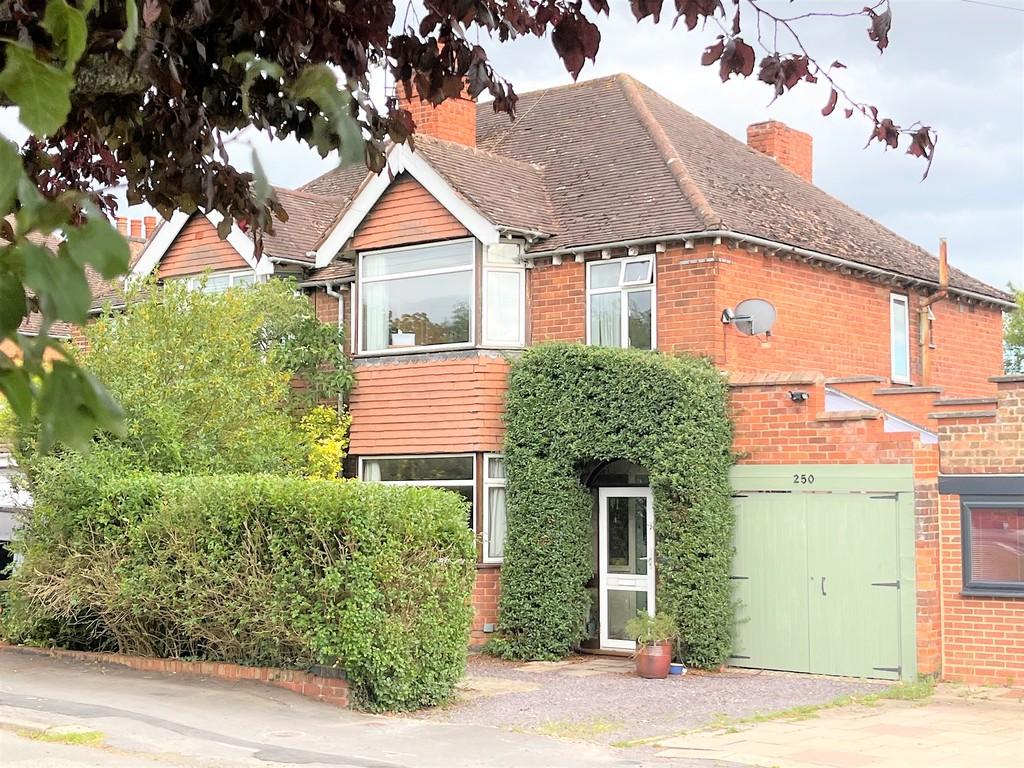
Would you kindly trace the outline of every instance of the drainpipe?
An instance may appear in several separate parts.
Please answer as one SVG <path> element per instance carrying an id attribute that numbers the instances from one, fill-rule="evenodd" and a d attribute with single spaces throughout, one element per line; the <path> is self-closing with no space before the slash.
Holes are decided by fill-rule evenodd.
<path id="1" fill-rule="evenodd" d="M 919 309 L 919 336 L 921 371 L 921 382 L 923 386 L 927 386 L 930 378 L 930 369 L 928 355 L 930 344 L 932 320 L 930 306 L 947 297 L 949 292 L 948 288 L 949 284 L 947 242 L 945 238 L 940 238 L 939 259 L 939 289 L 936 293 L 920 302 Z"/>
<path id="2" fill-rule="evenodd" d="M 343 329 L 343 320 L 344 316 L 343 311 L 343 294 L 334 288 L 336 284 L 343 290 L 349 288 L 347 284 L 326 282 L 324 286 L 326 295 L 336 299 L 338 307 L 337 318 L 338 327 Z M 344 400 L 340 391 L 337 398 L 337 410 L 340 416 L 344 409 Z"/>

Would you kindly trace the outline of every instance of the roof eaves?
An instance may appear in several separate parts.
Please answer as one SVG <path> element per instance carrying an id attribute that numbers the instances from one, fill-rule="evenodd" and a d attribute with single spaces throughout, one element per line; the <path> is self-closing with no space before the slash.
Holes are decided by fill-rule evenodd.
<path id="1" fill-rule="evenodd" d="M 685 164 L 664 129 L 654 116 L 640 94 L 635 80 L 627 75 L 618 75 L 617 81 L 626 97 L 634 109 L 656 148 L 665 161 L 667 167 L 683 195 L 702 224 L 709 229 L 724 229 L 728 228 L 721 216 L 716 213 L 707 199 L 689 173 Z"/>

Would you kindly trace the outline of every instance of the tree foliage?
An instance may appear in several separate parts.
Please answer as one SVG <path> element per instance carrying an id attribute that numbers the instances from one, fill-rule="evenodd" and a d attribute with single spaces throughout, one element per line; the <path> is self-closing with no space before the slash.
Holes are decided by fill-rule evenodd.
<path id="1" fill-rule="evenodd" d="M 109 279 L 127 269 L 128 250 L 99 213 L 113 208 L 110 187 L 124 182 L 130 203 L 148 203 L 168 218 L 174 211 L 216 210 L 224 215 L 218 229 L 225 238 L 236 220 L 250 230 L 261 254 L 262 232 L 288 216 L 266 183 L 232 166 L 225 147 L 233 132 L 248 127 L 305 141 L 325 155 L 337 149 L 346 160 L 362 159 L 372 170 L 382 167 L 386 142 L 408 140 L 416 126 L 393 93 L 379 104 L 370 97 L 369 74 L 383 68 L 401 91 L 416 91 L 435 105 L 453 97 L 491 95 L 495 110 L 515 114 L 515 90 L 491 67 L 479 33 L 499 42 L 526 35 L 548 38 L 573 78 L 597 55 L 602 39 L 595 18 L 610 11 L 608 0 L 423 0 L 423 15 L 417 19 L 410 4 L 399 20 L 393 0 L 340 3 L 333 0 L 213 3 L 205 0 L 32 0 L 6 5 L 0 16 L 0 104 L 16 105 L 31 136 L 20 149 L 0 138 L 0 217 L 18 213 L 0 232 L 8 244 L 0 248 L 0 339 L 12 339 L 23 349 L 23 367 L 0 353 L 0 389 L 23 422 L 38 414 L 44 424 L 43 441 L 85 445 L 97 425 L 118 434 L 124 427 L 121 412 L 100 386 L 66 357 L 47 367 L 42 364 L 49 326 L 59 320 L 81 324 L 88 306 L 87 265 Z M 703 54 L 702 64 L 718 66 L 723 80 L 755 73 L 779 96 L 801 83 L 825 79 L 832 89 L 824 111 L 830 113 L 840 98 L 871 123 L 871 139 L 893 148 L 908 136 L 910 153 L 931 159 L 935 133 L 917 122 L 905 128 L 848 95 L 836 78 L 841 62 L 825 66 L 800 42 L 798 27 L 811 19 L 868 19 L 868 39 L 884 52 L 893 20 L 887 0 L 843 13 L 822 2 L 824 10 L 787 16 L 769 10 L 766 0 L 629 0 L 635 19 L 659 22 L 666 9 L 690 31 L 720 28 L 722 32 Z M 36 342 L 17 335 L 16 328 L 30 308 L 41 311 L 44 331 Z M 39 242 L 58 231 L 68 238 L 58 249 Z M 764 50 L 759 66 L 751 40 Z"/>
<path id="2" fill-rule="evenodd" d="M 500 653 L 517 658 L 554 658 L 566 655 L 585 638 L 590 599 L 586 586 L 596 570 L 593 561 L 592 494 L 583 484 L 583 470 L 596 461 L 624 459 L 647 469 L 654 498 L 657 608 L 673 619 L 679 628 L 682 656 L 692 666 L 711 667 L 722 664 L 730 651 L 733 616 L 729 578 L 733 516 L 728 479 L 732 430 L 727 411 L 727 389 L 723 376 L 707 361 L 640 351 L 555 344 L 531 348 L 512 367 L 506 410 L 507 533 L 501 579 L 500 626 L 503 635 L 495 646 Z"/>
<path id="3" fill-rule="evenodd" d="M 371 710 L 418 709 L 448 700 L 464 669 L 472 610 L 469 603 L 476 555 L 471 532 L 465 527 L 465 503 L 453 493 L 435 489 L 251 475 L 175 476 L 147 474 L 124 476 L 123 468 L 109 467 L 97 474 L 96 462 L 73 456 L 61 462 L 51 457 L 40 461 L 35 484 L 35 509 L 15 544 L 24 564 L 13 573 L 1 622 L 7 640 L 153 656 L 305 668 L 316 663 L 343 667 L 357 703 Z"/>
<path id="4" fill-rule="evenodd" d="M 292 283 L 273 281 L 253 287 L 233 289 L 221 294 L 207 294 L 171 282 L 159 289 L 147 283 L 128 295 L 124 310 L 106 313 L 86 329 L 89 350 L 83 357 L 83 367 L 105 383 L 126 412 L 127 433 L 121 438 L 102 438 L 96 449 L 119 452 L 128 466 L 162 472 L 299 472 L 317 441 L 304 438 L 297 425 L 298 415 L 322 389 L 335 395 L 346 392 L 351 381 L 350 367 L 341 350 L 340 330 L 318 323 L 308 300 L 295 294 Z M 316 389 L 292 387 L 294 377 L 308 375 L 321 384 Z M 313 371 L 325 358 L 339 367 L 333 371 Z"/>
<path id="5" fill-rule="evenodd" d="M 1004 356 L 1005 372 L 1013 374 L 1024 374 L 1024 289 L 1017 289 L 1011 286 L 1011 290 L 1014 294 L 1017 305 L 1017 311 L 1005 314 Z"/>

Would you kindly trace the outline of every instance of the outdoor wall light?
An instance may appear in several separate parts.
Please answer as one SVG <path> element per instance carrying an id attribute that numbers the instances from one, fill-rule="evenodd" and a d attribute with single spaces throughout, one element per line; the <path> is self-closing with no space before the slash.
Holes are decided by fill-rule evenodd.
<path id="1" fill-rule="evenodd" d="M 793 390 L 788 392 L 791 401 L 796 402 L 803 402 L 807 401 L 809 397 L 809 393 L 807 391 L 797 390 Z"/>

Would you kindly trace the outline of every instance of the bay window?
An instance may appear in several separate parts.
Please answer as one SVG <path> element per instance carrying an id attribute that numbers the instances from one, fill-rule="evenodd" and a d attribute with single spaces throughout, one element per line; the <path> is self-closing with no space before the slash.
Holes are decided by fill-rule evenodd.
<path id="1" fill-rule="evenodd" d="M 587 339 L 590 344 L 601 346 L 654 349 L 656 345 L 655 312 L 654 255 L 624 259 L 595 261 L 587 263 Z"/>
<path id="2" fill-rule="evenodd" d="M 474 278 L 475 246 L 471 239 L 386 250 L 360 254 L 360 352 L 376 352 L 472 344 L 473 338 Z"/>
<path id="3" fill-rule="evenodd" d="M 502 243 L 489 246 L 484 255 L 483 288 L 484 299 L 483 312 L 483 340 L 485 345 L 522 347 L 525 342 L 525 272 L 518 245 Z"/>
<path id="4" fill-rule="evenodd" d="M 471 530 L 475 530 L 474 520 L 475 498 L 475 455 L 462 455 L 374 457 L 360 459 L 360 476 L 363 481 L 404 485 L 437 487 L 457 493 L 469 503 L 467 522 Z"/>
<path id="5" fill-rule="evenodd" d="M 484 480 L 483 541 L 483 562 L 501 562 L 504 555 L 504 545 L 506 533 L 506 497 L 505 464 L 503 456 L 495 454 L 484 454 Z"/>
<path id="6" fill-rule="evenodd" d="M 256 284 L 256 276 L 254 270 L 244 270 L 241 271 L 206 273 L 179 278 L 172 278 L 184 283 L 189 290 L 200 290 L 205 293 L 211 294 L 222 293 L 232 287 L 248 287 Z"/>

